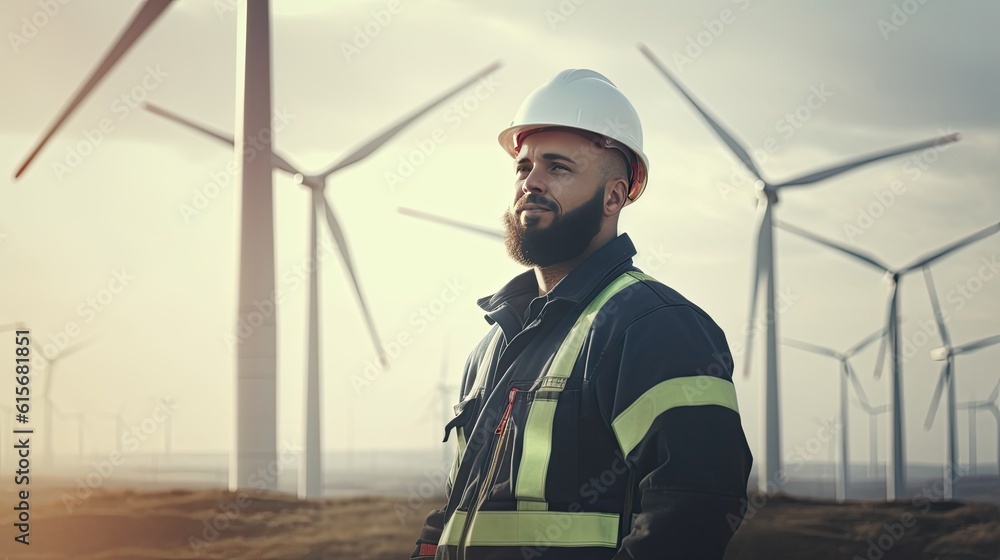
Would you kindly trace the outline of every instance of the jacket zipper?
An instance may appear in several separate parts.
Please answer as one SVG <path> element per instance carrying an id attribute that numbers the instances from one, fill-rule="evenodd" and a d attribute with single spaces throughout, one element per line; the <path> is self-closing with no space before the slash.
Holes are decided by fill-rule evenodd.
<path id="1" fill-rule="evenodd" d="M 507 428 L 518 388 L 514 386 L 509 393 L 509 398 L 507 407 L 502 415 L 495 431 L 497 438 L 493 438 L 495 445 L 487 473 L 486 478 L 481 481 L 475 501 L 470 505 L 457 546 L 457 560 L 465 560 L 466 540 L 470 529 L 479 510 L 482 506 L 492 484 L 493 480 L 506 437 Z"/>

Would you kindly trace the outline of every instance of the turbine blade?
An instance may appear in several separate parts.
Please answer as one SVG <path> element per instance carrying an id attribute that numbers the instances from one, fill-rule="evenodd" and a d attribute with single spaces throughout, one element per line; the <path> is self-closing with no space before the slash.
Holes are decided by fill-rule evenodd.
<path id="1" fill-rule="evenodd" d="M 831 357 L 835 359 L 839 359 L 837 352 L 831 349 L 809 343 L 787 338 L 782 338 L 781 343 L 785 345 L 809 352 Z"/>
<path id="2" fill-rule="evenodd" d="M 429 102 L 378 135 L 374 137 L 331 165 L 318 176 L 323 179 L 337 171 L 360 161 L 367 157 L 420 117 L 460 91 L 498 69 L 502 65 L 500 61 L 496 61 L 466 80 Z"/>
<path id="3" fill-rule="evenodd" d="M 211 137 L 231 147 L 234 146 L 234 140 L 232 136 L 212 129 L 181 116 L 168 110 L 147 102 L 143 104 L 143 108 L 152 113 Z M 272 152 L 272 166 L 277 169 L 284 171 L 292 175 L 301 174 L 297 169 L 276 153 Z"/>
<path id="4" fill-rule="evenodd" d="M 853 249 L 840 244 L 834 241 L 826 239 L 810 232 L 787 223 L 775 220 L 774 225 L 780 229 L 784 230 L 804 238 L 808 239 L 832 249 L 853 257 L 873 266 L 883 272 L 892 272 L 888 266 L 873 256 L 865 252 Z"/>
<path id="5" fill-rule="evenodd" d="M 994 388 L 986 402 L 995 403 L 997 399 L 1000 394 L 1000 380 Z"/>
<path id="6" fill-rule="evenodd" d="M 830 168 L 810 173 L 778 184 L 776 188 L 807 185 L 838 175 L 873 162 L 908 153 L 957 141 L 960 137 L 958 133 L 954 133 L 932 139 L 890 149 L 857 158 Z"/>
<path id="7" fill-rule="evenodd" d="M 383 365 L 388 364 L 388 359 L 379 337 L 367 303 L 363 294 L 346 239 L 338 221 L 324 195 L 320 195 L 322 202 L 328 228 L 337 245 L 340 254 L 351 281 L 368 330 L 374 346 Z M 314 254 L 311 258 L 315 258 Z"/>
<path id="8" fill-rule="evenodd" d="M 926 266 L 935 261 L 949 254 L 974 242 L 990 236 L 1000 231 L 1000 222 L 998 222 L 947 246 L 924 257 L 903 269 L 901 273 L 909 271 L 917 268 Z"/>
<path id="9" fill-rule="evenodd" d="M 755 260 L 751 289 L 751 296 L 745 347 L 746 355 L 744 363 L 744 377 L 749 375 L 752 358 L 754 336 L 756 329 L 756 316 L 761 278 L 767 273 L 762 256 L 767 248 L 767 240 L 763 225 L 763 215 L 770 210 L 768 204 L 765 200 L 764 206 L 757 211 L 761 214 L 761 219 L 757 221 L 758 237 L 754 256 Z"/>
<path id="10" fill-rule="evenodd" d="M 504 240 L 504 234 L 499 230 L 482 227 L 421 211 L 404 207 L 398 207 L 397 211 L 402 214 L 421 219 L 447 225 L 496 239 Z"/>
<path id="11" fill-rule="evenodd" d="M 132 46 L 158 18 L 170 4 L 171 0 L 147 0 L 137 11 L 128 25 L 117 38 L 114 44 L 96 68 L 64 107 L 23 162 L 14 175 L 15 180 L 24 174 L 31 163 L 51 138 L 77 108 Z"/>
<path id="12" fill-rule="evenodd" d="M 1000 343 L 1000 335 L 993 335 L 995 336 L 988 337 L 957 347 L 953 350 L 953 354 L 967 353 L 986 347 Z"/>
<path id="13" fill-rule="evenodd" d="M 744 165 L 757 179 L 765 182 L 747 151 L 720 122 L 716 119 L 689 93 L 650 49 L 640 42 L 637 47 L 660 72 L 687 100 L 715 132 L 718 137 L 722 140 Z"/>
<path id="14" fill-rule="evenodd" d="M 885 328 L 881 328 L 874 331 L 848 350 L 845 355 L 849 357 L 855 355 L 875 341 L 885 336 L 886 330 Z"/>
<path id="15" fill-rule="evenodd" d="M 951 342 L 944 318 L 939 302 L 931 271 L 926 265 L 922 270 L 935 317 L 942 341 L 946 349 L 951 347 Z"/>
<path id="16" fill-rule="evenodd" d="M 872 411 L 872 408 L 865 392 L 850 362 L 846 362 L 847 368 L 847 375 L 854 388 L 859 401 L 864 409 L 868 411 Z"/>
<path id="17" fill-rule="evenodd" d="M 924 429 L 927 430 L 932 426 L 938 410 L 947 378 L 947 374 L 950 362 L 947 362 L 942 369 L 940 374 L 939 379 L 932 397 L 929 410 L 924 425 Z"/>

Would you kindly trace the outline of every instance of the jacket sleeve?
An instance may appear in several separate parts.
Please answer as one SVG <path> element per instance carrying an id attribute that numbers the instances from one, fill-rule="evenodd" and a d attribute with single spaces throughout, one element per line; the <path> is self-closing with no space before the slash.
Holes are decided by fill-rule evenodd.
<path id="1" fill-rule="evenodd" d="M 443 510 L 435 509 L 426 517 L 425 522 L 417 541 L 416 545 L 409 558 L 412 560 L 430 559 L 434 557 L 435 551 L 443 530 L 445 514 Z"/>
<path id="2" fill-rule="evenodd" d="M 729 542 L 741 521 L 746 502 L 746 487 L 752 459 L 741 425 L 732 378 L 732 359 L 723 332 L 710 318 L 690 306 L 678 305 L 659 308 L 630 324 L 623 337 L 614 371 L 603 370 L 598 381 L 598 401 L 603 415 L 609 423 L 629 466 L 633 495 L 630 513 L 625 511 L 626 530 L 615 560 L 674 559 L 722 559 Z"/>

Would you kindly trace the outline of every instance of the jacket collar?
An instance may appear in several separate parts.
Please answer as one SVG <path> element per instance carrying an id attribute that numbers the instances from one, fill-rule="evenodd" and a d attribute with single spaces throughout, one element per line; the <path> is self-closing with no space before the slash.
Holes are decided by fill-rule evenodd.
<path id="1" fill-rule="evenodd" d="M 631 265 L 631 257 L 636 254 L 636 250 L 628 235 L 624 233 L 608 242 L 578 265 L 545 296 L 546 301 L 563 300 L 571 302 L 579 302 L 588 297 L 602 282 L 606 282 L 608 276 Z M 477 300 L 477 304 L 489 314 L 495 312 L 514 298 L 528 296 L 537 297 L 538 287 L 534 270 L 529 270 L 516 276 L 495 293 Z"/>

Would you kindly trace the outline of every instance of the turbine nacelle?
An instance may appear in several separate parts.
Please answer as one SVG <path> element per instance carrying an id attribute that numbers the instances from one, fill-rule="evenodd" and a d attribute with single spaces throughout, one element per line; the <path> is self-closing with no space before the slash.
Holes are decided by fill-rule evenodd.
<path id="1" fill-rule="evenodd" d="M 940 347 L 934 349 L 930 352 L 930 356 L 933 360 L 938 361 L 944 361 L 951 357 L 951 349 L 946 347 Z"/>

